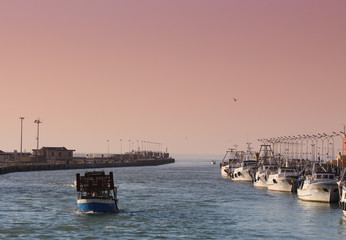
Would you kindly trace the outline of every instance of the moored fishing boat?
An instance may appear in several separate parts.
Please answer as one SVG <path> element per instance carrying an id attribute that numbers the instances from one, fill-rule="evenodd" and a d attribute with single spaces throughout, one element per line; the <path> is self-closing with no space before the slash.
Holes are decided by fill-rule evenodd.
<path id="1" fill-rule="evenodd" d="M 339 194 L 340 198 L 339 203 L 340 208 L 343 210 L 343 214 L 346 218 L 346 182 L 343 182 L 343 183 L 339 185 Z"/>
<path id="2" fill-rule="evenodd" d="M 76 186 L 78 193 L 78 198 L 77 202 L 78 206 L 78 210 L 82 212 L 114 212 L 118 211 L 117 201 L 117 187 L 114 186 L 113 173 L 109 171 L 109 175 L 106 175 L 104 171 L 95 171 L 93 172 L 86 172 L 84 176 L 80 176 L 79 172 L 76 175 Z"/>
<path id="3" fill-rule="evenodd" d="M 225 155 L 221 163 L 220 164 L 221 176 L 225 178 L 227 178 L 229 177 L 232 170 L 236 167 L 240 166 L 240 159 L 242 154 L 238 151 L 235 151 L 235 149 L 231 149 L 231 148 L 227 150 Z"/>
<path id="4" fill-rule="evenodd" d="M 307 176 L 304 180 L 300 182 L 297 191 L 298 199 L 308 201 L 325 202 L 330 203 L 337 202 L 339 198 L 338 187 L 337 181 L 335 179 L 335 174 L 331 172 L 313 172 L 312 175 Z"/>
<path id="5" fill-rule="evenodd" d="M 272 191 L 291 192 L 295 192 L 297 191 L 298 181 L 298 177 L 299 173 L 293 168 L 287 167 L 280 167 L 277 172 L 278 173 L 269 175 L 269 176 L 267 184 L 267 189 Z"/>
<path id="6" fill-rule="evenodd" d="M 343 214 L 346 218 L 346 168 L 345 168 L 342 175 L 341 176 L 339 183 L 338 181 L 339 191 L 339 207 L 343 210 Z"/>
<path id="7" fill-rule="evenodd" d="M 259 166 L 257 170 L 254 178 L 253 181 L 255 187 L 263 188 L 267 188 L 267 182 L 270 174 L 276 173 L 278 168 L 278 166 L 274 157 L 274 154 L 272 150 L 270 145 L 261 144 L 260 151 L 256 155 L 256 159 L 258 162 Z"/>
<path id="8" fill-rule="evenodd" d="M 273 174 L 277 172 L 278 168 L 276 164 L 263 164 L 257 171 L 255 176 L 254 185 L 255 187 L 262 188 L 267 188 L 268 184 L 268 181 L 270 174 Z"/>
<path id="9" fill-rule="evenodd" d="M 231 169 L 230 173 L 230 177 L 233 181 L 244 182 L 253 182 L 257 168 L 257 160 L 256 153 L 251 150 L 251 143 L 247 143 L 248 147 L 246 152 L 241 152 L 237 166 Z"/>
<path id="10" fill-rule="evenodd" d="M 242 162 L 240 167 L 236 168 L 235 167 L 233 171 L 231 171 L 230 176 L 233 181 L 246 182 L 252 182 L 255 177 L 255 174 L 257 166 L 257 161 L 255 160 L 246 160 Z"/>

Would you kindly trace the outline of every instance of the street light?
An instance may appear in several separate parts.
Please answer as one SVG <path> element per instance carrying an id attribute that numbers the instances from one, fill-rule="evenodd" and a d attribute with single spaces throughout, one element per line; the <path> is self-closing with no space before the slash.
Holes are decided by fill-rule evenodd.
<path id="1" fill-rule="evenodd" d="M 42 123 L 39 118 L 33 122 L 37 124 L 37 136 L 36 140 L 37 138 L 37 143 L 36 156 L 36 160 L 38 160 L 38 156 L 39 144 L 39 124 Z"/>
<path id="2" fill-rule="evenodd" d="M 21 162 L 22 154 L 22 143 L 23 129 L 23 123 L 24 117 L 20 117 L 21 123 L 21 135 L 20 150 L 20 160 Z"/>
<path id="3" fill-rule="evenodd" d="M 108 144 L 107 148 L 108 152 L 107 151 L 108 157 L 109 159 L 109 140 L 107 140 L 107 146 Z"/>
<path id="4" fill-rule="evenodd" d="M 345 167 L 343 165 L 345 150 L 345 145 L 346 145 L 345 141 L 346 135 L 345 130 L 344 128 L 344 132 L 340 131 L 340 133 L 333 132 L 333 134 L 334 134 L 341 137 L 342 141 L 342 155 L 340 152 L 341 160 L 341 168 Z M 343 126 L 345 127 L 345 125 Z"/>

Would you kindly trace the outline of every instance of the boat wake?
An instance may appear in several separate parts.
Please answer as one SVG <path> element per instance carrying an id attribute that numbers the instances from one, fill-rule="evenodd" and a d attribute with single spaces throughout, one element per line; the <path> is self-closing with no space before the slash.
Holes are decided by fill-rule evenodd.
<path id="1" fill-rule="evenodd" d="M 64 187 L 71 187 L 75 188 L 75 185 L 73 184 L 63 184 Z"/>

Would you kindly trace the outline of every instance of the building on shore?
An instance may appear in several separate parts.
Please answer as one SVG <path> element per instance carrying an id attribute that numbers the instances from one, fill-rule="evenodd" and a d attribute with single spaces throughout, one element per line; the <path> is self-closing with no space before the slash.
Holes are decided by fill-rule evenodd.
<path id="1" fill-rule="evenodd" d="M 22 160 L 31 156 L 31 153 L 26 152 L 20 153 L 19 153 L 15 150 L 12 152 L 5 152 L 1 150 L 0 151 L 0 167 L 2 167 L 8 165 L 12 165 L 17 164 Z"/>
<path id="2" fill-rule="evenodd" d="M 19 155 L 18 155 L 17 151 L 11 152 L 5 152 L 0 150 L 0 161 L 5 161 L 18 159 Z"/>
<path id="3" fill-rule="evenodd" d="M 60 163 L 69 163 L 73 161 L 73 152 L 76 150 L 70 150 L 64 147 L 43 147 L 40 149 L 33 149 L 33 154 L 32 156 L 33 160 L 38 160 L 36 161 L 44 162 L 49 164 Z"/>

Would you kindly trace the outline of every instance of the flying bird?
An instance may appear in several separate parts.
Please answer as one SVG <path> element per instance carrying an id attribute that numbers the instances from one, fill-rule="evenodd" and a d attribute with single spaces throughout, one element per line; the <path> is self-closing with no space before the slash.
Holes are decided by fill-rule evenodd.
<path id="1" fill-rule="evenodd" d="M 237 100 L 237 99 L 233 97 L 235 103 Z"/>

